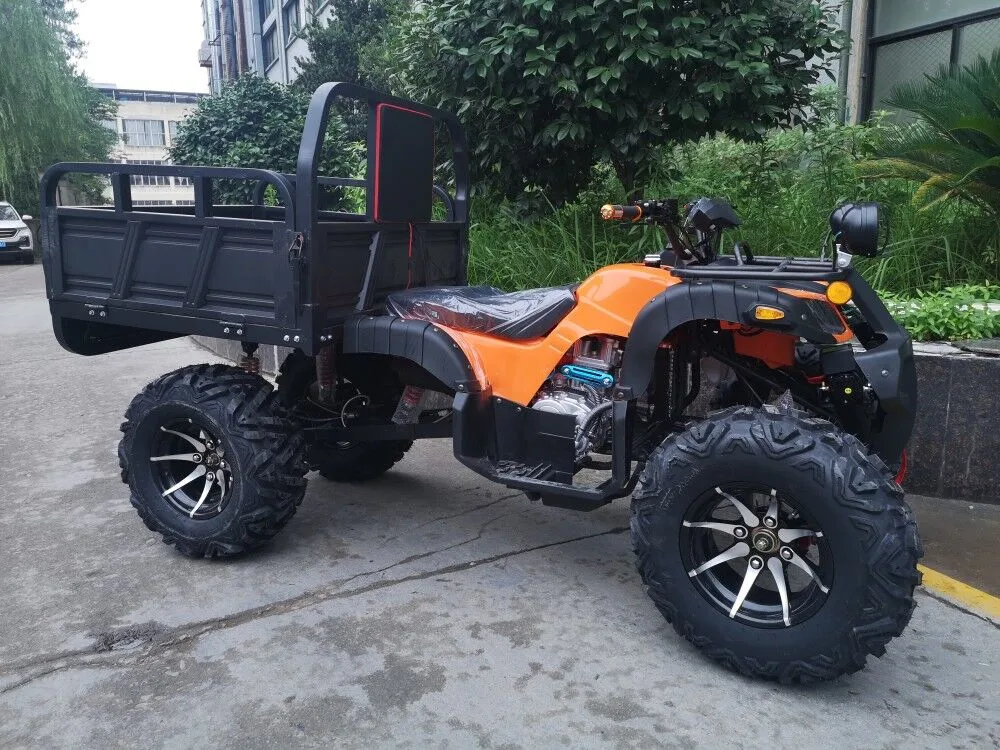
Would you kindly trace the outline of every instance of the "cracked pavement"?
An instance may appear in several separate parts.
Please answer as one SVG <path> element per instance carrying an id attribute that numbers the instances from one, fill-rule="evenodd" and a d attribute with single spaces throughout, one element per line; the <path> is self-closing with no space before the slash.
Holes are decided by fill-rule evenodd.
<path id="1" fill-rule="evenodd" d="M 337 486 L 313 475 L 301 511 L 267 549 L 244 559 L 219 562 L 186 560 L 152 536 L 135 515 L 118 477 L 115 450 L 121 413 L 141 386 L 167 370 L 212 358 L 184 339 L 96 358 L 81 358 L 60 350 L 51 334 L 39 267 L 0 266 L 0 602 L 0 747 L 373 747 L 637 747 L 742 745 L 895 747 L 1000 746 L 1000 629 L 922 593 L 909 631 L 859 674 L 810 688 L 787 688 L 737 677 L 708 662 L 673 632 L 648 601 L 633 569 L 624 500 L 588 515 L 546 508 L 468 472 L 453 459 L 447 441 L 420 442 L 389 476 L 367 485 Z"/>

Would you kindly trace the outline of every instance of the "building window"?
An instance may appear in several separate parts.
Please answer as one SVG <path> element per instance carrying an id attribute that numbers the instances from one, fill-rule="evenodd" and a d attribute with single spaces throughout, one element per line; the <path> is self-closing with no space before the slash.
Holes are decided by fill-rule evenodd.
<path id="1" fill-rule="evenodd" d="M 132 175 L 130 179 L 133 186 L 166 186 L 170 185 L 170 178 L 164 175 L 148 175 L 139 174 Z M 125 163 L 132 165 L 161 165 L 165 162 L 158 160 L 129 160 Z"/>
<path id="2" fill-rule="evenodd" d="M 193 185 L 191 178 L 187 177 L 173 177 L 173 184 L 178 187 L 189 187 Z"/>
<path id="3" fill-rule="evenodd" d="M 126 145 L 140 147 L 161 147 L 166 146 L 164 122 L 160 120 L 130 119 L 123 119 L 123 137 Z"/>
<path id="4" fill-rule="evenodd" d="M 179 121 L 168 121 L 168 131 L 171 145 L 175 144 L 177 140 L 177 136 L 179 125 Z"/>
<path id="5" fill-rule="evenodd" d="M 919 27 L 937 23 L 984 11 L 997 10 L 998 5 L 996 0 L 875 0 L 874 28 L 873 33 L 877 36 L 911 30 Z"/>
<path id="6" fill-rule="evenodd" d="M 301 27 L 301 22 L 300 5 L 299 0 L 291 0 L 293 1 L 283 6 L 283 20 L 286 37 L 286 41 L 291 41 Z"/>
<path id="7" fill-rule="evenodd" d="M 177 206 L 195 206 L 195 200 L 178 200 L 173 203 Z"/>
<path id="8" fill-rule="evenodd" d="M 893 89 L 901 84 L 922 81 L 925 76 L 936 74 L 942 67 L 967 65 L 980 56 L 989 56 L 1000 47 L 1000 1 L 991 0 L 872 0 L 871 29 L 867 60 L 867 80 L 863 111 L 865 115 L 877 110 L 893 110 L 887 103 Z"/>
<path id="9" fill-rule="evenodd" d="M 275 0 L 259 0 L 259 5 L 260 17 L 262 23 L 275 11 Z"/>
<path id="10" fill-rule="evenodd" d="M 269 68 L 277 59 L 276 31 L 276 27 L 272 26 L 272 28 L 265 33 L 262 40 L 263 65 L 265 69 Z"/>

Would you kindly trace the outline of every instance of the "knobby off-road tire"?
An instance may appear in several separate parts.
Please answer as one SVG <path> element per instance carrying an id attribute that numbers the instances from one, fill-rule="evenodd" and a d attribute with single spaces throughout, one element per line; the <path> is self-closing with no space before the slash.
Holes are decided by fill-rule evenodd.
<path id="1" fill-rule="evenodd" d="M 364 482 L 380 477 L 400 461 L 412 446 L 412 441 L 376 441 L 343 445 L 334 445 L 317 442 L 309 443 L 307 450 L 307 458 L 310 468 L 317 470 L 325 479 L 337 482 Z M 281 365 L 276 380 L 280 402 L 291 420 L 316 381 L 315 360 L 297 349 L 289 355 Z M 393 397 L 398 399 L 399 394 L 394 392 Z M 391 414 L 386 414 L 387 421 Z"/>
<path id="2" fill-rule="evenodd" d="M 867 655 L 883 656 L 887 642 L 902 633 L 914 610 L 914 589 L 921 581 L 916 565 L 922 549 L 913 515 L 903 500 L 903 493 L 878 457 L 869 456 L 857 438 L 838 432 L 830 423 L 795 412 L 739 407 L 717 413 L 664 442 L 649 460 L 632 499 L 631 535 L 639 572 L 654 603 L 674 629 L 712 659 L 742 674 L 795 683 L 828 679 L 863 668 Z M 794 500 L 804 518 L 823 531 L 821 541 L 833 564 L 828 594 L 816 593 L 812 604 L 805 607 L 802 621 L 765 627 L 730 617 L 718 601 L 712 602 L 682 559 L 695 531 L 684 524 L 700 498 L 720 496 L 715 488 L 726 482 L 769 487 Z"/>
<path id="3" fill-rule="evenodd" d="M 197 365 L 180 369 L 152 381 L 130 404 L 121 428 L 124 435 L 118 449 L 123 481 L 130 486 L 132 504 L 148 528 L 162 535 L 163 541 L 187 556 L 212 558 L 236 555 L 260 547 L 277 534 L 294 515 L 306 489 L 304 443 L 295 426 L 284 416 L 269 382 L 231 366 Z M 170 426 L 204 444 L 203 434 L 211 437 L 217 450 L 210 456 L 216 472 L 222 461 L 226 471 L 198 511 L 193 504 L 199 493 L 164 496 L 165 471 L 176 477 L 198 466 L 187 460 L 152 463 L 153 453 L 163 451 L 164 438 L 173 442 L 173 451 L 197 453 L 197 449 L 173 433 L 166 433 L 162 428 Z"/>

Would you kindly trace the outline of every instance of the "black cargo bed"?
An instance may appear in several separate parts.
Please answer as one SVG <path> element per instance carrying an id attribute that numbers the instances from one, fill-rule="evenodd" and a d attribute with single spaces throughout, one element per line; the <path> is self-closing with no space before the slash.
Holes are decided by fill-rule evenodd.
<path id="1" fill-rule="evenodd" d="M 265 170 L 119 164 L 57 164 L 42 179 L 42 243 L 48 293 L 56 336 L 65 348 L 81 354 L 97 354 L 178 336 L 194 334 L 265 344 L 289 344 L 313 353 L 327 337 L 338 338 L 344 319 L 376 310 L 389 293 L 405 288 L 462 284 L 466 281 L 468 172 L 464 136 L 456 119 L 446 113 L 351 85 L 329 83 L 318 90 L 309 109 L 295 176 Z M 369 103 L 369 166 L 366 180 L 318 177 L 316 167 L 331 104 L 339 95 Z M 134 206 L 130 182 L 135 174 L 190 179 L 194 189 L 194 206 Z M 81 173 L 108 176 L 114 193 L 114 205 L 103 208 L 56 205 L 59 181 L 67 175 Z M 364 215 L 318 210 L 318 192 L 329 185 L 365 188 L 368 208 Z M 433 185 L 435 124 L 448 126 L 455 168 L 455 194 Z M 244 180 L 255 184 L 252 205 L 218 205 L 211 197 L 218 180 Z M 441 220 L 431 220 L 432 192 L 442 203 Z M 266 188 L 271 187 L 279 205 L 263 205 Z M 399 159 L 400 149 L 407 153 L 430 152 L 420 159 Z"/>

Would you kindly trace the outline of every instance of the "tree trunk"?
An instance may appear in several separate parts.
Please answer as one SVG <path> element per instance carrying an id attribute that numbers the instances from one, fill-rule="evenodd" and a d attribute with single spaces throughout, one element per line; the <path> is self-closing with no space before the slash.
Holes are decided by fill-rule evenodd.
<path id="1" fill-rule="evenodd" d="M 639 162 L 633 159 L 629 159 L 618 156 L 611 159 L 617 177 L 625 189 L 627 203 L 643 199 L 643 187 L 639 183 L 640 177 L 644 177 L 648 170 L 641 166 L 645 162 Z"/>

